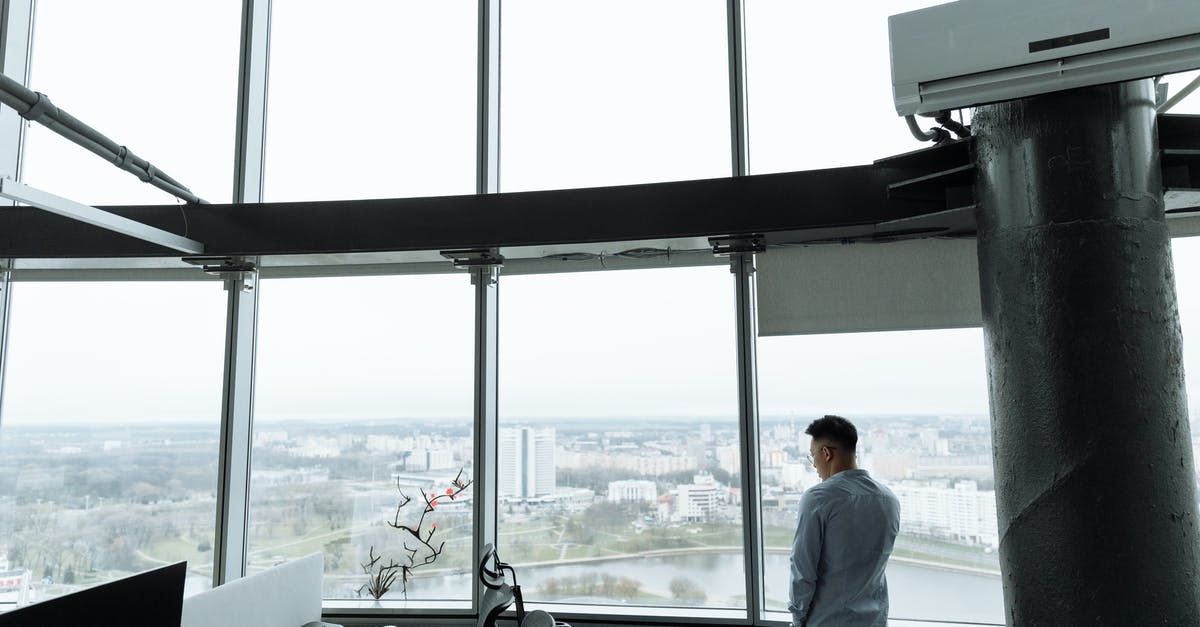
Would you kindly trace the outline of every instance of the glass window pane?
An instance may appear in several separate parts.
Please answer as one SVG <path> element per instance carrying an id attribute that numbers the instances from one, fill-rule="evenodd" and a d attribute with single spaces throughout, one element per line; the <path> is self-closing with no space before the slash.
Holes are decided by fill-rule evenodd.
<path id="1" fill-rule="evenodd" d="M 869 163 L 876 159 L 929 146 L 914 139 L 895 110 L 892 98 L 887 16 L 942 3 L 946 0 L 893 0 L 886 2 L 842 2 L 817 4 L 787 0 L 746 0 L 747 83 L 749 122 L 749 162 L 751 174 L 837 167 Z"/>
<path id="2" fill-rule="evenodd" d="M 582 187 L 730 176 L 730 155 L 725 1 L 717 0 L 616 0 L 564 2 L 560 0 L 506 0 L 503 5 L 502 33 L 501 186 L 504 191 Z"/>
<path id="3" fill-rule="evenodd" d="M 758 358 L 766 610 L 786 613 L 790 579 L 789 560 L 798 507 L 803 491 L 821 481 L 806 458 L 810 438 L 803 433 L 811 421 L 825 414 L 841 414 L 855 423 L 859 434 L 859 464 L 895 492 L 901 504 L 901 530 L 887 571 L 891 618 L 997 623 L 1004 623 L 992 465 L 991 441 L 982 333 L 980 329 L 773 337 L 758 339 Z"/>
<path id="4" fill-rule="evenodd" d="M 727 266 L 712 267 L 503 277 L 501 282 L 499 484 L 499 550 L 502 558 L 517 565 L 525 599 L 549 602 L 744 609 L 743 531 L 740 502 L 733 282 Z"/>
<path id="5" fill-rule="evenodd" d="M 470 0 L 415 1 L 411 0 L 355 0 L 332 7 L 318 2 L 274 2 L 271 29 L 269 116 L 266 152 L 265 198 L 269 201 L 407 197 L 475 193 L 475 147 L 477 2 Z"/>
<path id="6" fill-rule="evenodd" d="M 1195 80 L 1200 79 L 1200 71 L 1191 71 L 1165 76 L 1161 80 L 1168 84 L 1168 97 L 1174 97 Z M 1200 114 L 1200 90 L 1194 90 L 1171 108 L 1168 113 L 1177 114 Z"/>
<path id="7" fill-rule="evenodd" d="M 22 283 L 14 285 L 3 413 L 0 423 L 0 570 L 22 582 L 0 589 L 0 602 L 42 600 L 180 560 L 188 560 L 187 593 L 200 591 L 211 586 L 226 302 L 221 282 L 183 283 Z"/>
<path id="8" fill-rule="evenodd" d="M 470 600 L 473 489 L 441 497 L 424 519 L 422 494 L 444 495 L 460 469 L 466 482 L 472 477 L 473 443 L 473 292 L 465 273 L 455 275 L 264 280 L 261 285 L 251 496 L 249 567 L 253 572 L 314 551 L 325 552 L 325 598 L 357 598 L 368 578 L 361 566 L 373 554 L 405 566 L 416 566 L 408 585 L 408 599 Z M 431 540 L 427 546 L 388 522 L 416 528 L 419 520 L 423 540 Z M 401 579 L 385 598 L 403 599 Z M 427 564 L 423 563 L 444 540 L 443 552 Z M 399 509 L 402 491 L 415 500 Z M 404 545 L 419 549 L 411 562 Z"/>
<path id="9" fill-rule="evenodd" d="M 49 95 L 53 103 L 146 160 L 210 202 L 227 202 L 231 199 L 235 131 L 241 4 L 239 0 L 114 0 L 102 2 L 38 2 L 31 60 L 31 88 Z M 32 186 L 81 202 L 96 204 L 172 204 L 176 199 L 37 124 L 28 125 L 22 179 Z"/>
<path id="10" fill-rule="evenodd" d="M 1200 430 L 1195 419 L 1200 415 L 1200 343 L 1197 339 L 1200 335 L 1200 290 L 1193 288 L 1200 279 L 1200 237 L 1181 237 L 1172 239 L 1172 250 L 1180 323 L 1183 341 L 1183 354 L 1186 391 L 1189 407 L 1193 461 L 1197 482 L 1200 486 Z"/>
<path id="11" fill-rule="evenodd" d="M 1200 291 L 1190 287 L 1200 284 L 1200 237 L 1181 237 L 1172 239 L 1172 253 L 1181 330 L 1183 337 L 1183 351 L 1189 413 L 1193 421 L 1200 416 L 1200 340 Z M 1194 453 L 1200 452 L 1200 432 L 1193 423 Z M 1200 455 L 1195 455 L 1198 469 L 1200 469 Z"/>

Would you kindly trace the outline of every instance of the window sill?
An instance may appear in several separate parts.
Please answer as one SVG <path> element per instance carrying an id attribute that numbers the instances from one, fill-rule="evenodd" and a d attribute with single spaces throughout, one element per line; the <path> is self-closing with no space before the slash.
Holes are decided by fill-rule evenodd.
<path id="1" fill-rule="evenodd" d="M 386 599 L 377 601 L 369 599 L 325 599 L 323 603 L 323 615 L 364 615 L 368 616 L 385 615 L 428 616 L 432 615 L 451 616 L 475 616 L 470 600 L 418 600 Z"/>
<path id="2" fill-rule="evenodd" d="M 786 612 L 768 612 L 762 620 L 751 621 L 744 610 L 631 606 L 610 606 L 544 603 L 526 603 L 526 610 L 542 609 L 550 613 L 557 619 L 569 623 L 574 627 L 687 627 L 695 625 L 710 627 L 788 627 L 790 618 Z M 352 627 L 379 627 L 387 624 L 402 627 L 476 627 L 476 618 L 466 602 L 406 601 L 384 601 L 378 606 L 372 601 L 327 601 L 324 610 L 324 620 Z M 888 622 L 888 627 L 996 627 L 992 624 L 917 620 L 892 618 Z M 510 608 L 497 622 L 502 627 L 515 626 L 514 613 Z"/>

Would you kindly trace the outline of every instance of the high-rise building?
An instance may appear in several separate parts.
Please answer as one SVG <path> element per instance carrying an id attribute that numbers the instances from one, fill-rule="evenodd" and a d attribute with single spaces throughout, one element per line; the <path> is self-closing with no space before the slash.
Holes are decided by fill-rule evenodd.
<path id="1" fill-rule="evenodd" d="M 556 487 L 555 444 L 556 435 L 554 428 L 537 429 L 526 426 L 499 429 L 499 492 L 501 496 L 525 498 L 554 494 Z"/>

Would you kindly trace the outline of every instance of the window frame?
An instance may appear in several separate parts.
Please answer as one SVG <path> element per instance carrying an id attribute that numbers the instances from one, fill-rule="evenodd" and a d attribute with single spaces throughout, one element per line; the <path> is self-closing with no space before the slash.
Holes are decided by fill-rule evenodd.
<path id="1" fill-rule="evenodd" d="M 229 294 L 226 323 L 225 398 L 222 425 L 222 483 L 227 491 L 218 546 L 225 545 L 227 564 L 222 580 L 237 578 L 236 557 L 241 550 L 243 570 L 248 500 L 250 411 L 247 404 L 253 395 L 253 367 L 244 367 L 247 358 L 252 365 L 257 326 L 257 296 L 252 283 L 262 276 L 352 276 L 356 274 L 457 273 L 459 269 L 426 259 L 362 264 L 271 266 L 259 258 L 256 276 L 213 277 L 174 258 L 157 259 L 6 261 L 0 266 L 0 394 L 1 404 L 8 328 L 9 288 L 12 281 L 217 280 L 226 282 Z M 753 253 L 736 253 L 729 262 L 704 253 L 691 264 L 729 263 L 736 278 L 737 342 L 740 446 L 744 493 L 743 510 L 747 610 L 651 613 L 642 608 L 617 614 L 602 606 L 584 606 L 559 616 L 578 624 L 619 625 L 622 620 L 654 624 L 786 625 L 787 615 L 763 610 L 762 533 L 757 495 L 760 486 L 755 348 Z M 497 385 L 499 296 L 501 269 L 486 265 L 467 268 L 475 290 L 474 412 L 476 471 L 474 554 L 496 537 Z M 258 202 L 262 199 L 263 155 L 267 107 L 271 0 L 243 0 L 233 197 L 236 202 Z M 500 0 L 478 0 L 476 194 L 496 193 L 499 188 Z M 726 0 L 729 94 L 730 176 L 742 176 L 748 173 L 748 124 L 746 112 L 745 0 Z M 385 617 L 400 624 L 427 624 L 431 618 L 472 625 L 478 609 L 479 591 L 474 589 L 470 609 L 439 607 L 427 604 L 405 608 L 402 616 L 390 609 L 369 609 L 360 604 L 325 603 L 326 617 L 354 621 Z M 5 67 L 28 68 L 33 0 L 13 0 L 3 4 L 3 60 Z M 5 151 L 1 167 L 18 171 L 23 122 L 8 110 L 0 113 L 0 148 Z M 513 262 L 510 274 L 556 271 L 544 264 L 522 268 Z M 599 267 L 573 267 L 566 271 L 605 271 Z M 670 264 L 661 260 L 645 260 L 645 267 Z"/>

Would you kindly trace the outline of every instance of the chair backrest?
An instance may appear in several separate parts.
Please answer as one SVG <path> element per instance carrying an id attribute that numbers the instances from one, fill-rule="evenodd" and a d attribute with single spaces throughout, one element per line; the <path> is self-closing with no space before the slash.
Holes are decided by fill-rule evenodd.
<path id="1" fill-rule="evenodd" d="M 321 553 L 313 553 L 184 599 L 182 627 L 298 627 L 321 618 L 322 595 L 323 557 Z"/>
<path id="2" fill-rule="evenodd" d="M 499 589 L 486 588 L 482 597 L 478 623 L 478 627 L 494 627 L 497 619 L 513 602 L 513 595 L 511 587 L 507 584 L 503 584 Z"/>
<path id="3" fill-rule="evenodd" d="M 477 623 L 477 627 L 494 627 L 498 616 L 511 605 L 514 599 L 514 592 L 511 586 L 506 582 L 503 572 L 498 566 L 499 561 L 493 546 L 490 542 L 484 546 L 481 552 L 477 573 L 480 583 L 483 587 L 479 617 Z"/>

